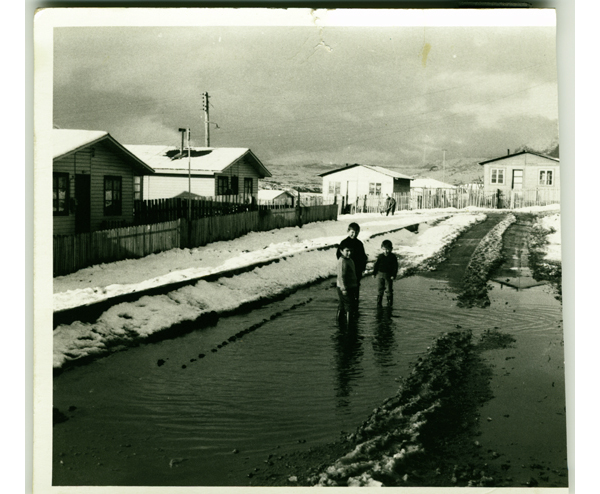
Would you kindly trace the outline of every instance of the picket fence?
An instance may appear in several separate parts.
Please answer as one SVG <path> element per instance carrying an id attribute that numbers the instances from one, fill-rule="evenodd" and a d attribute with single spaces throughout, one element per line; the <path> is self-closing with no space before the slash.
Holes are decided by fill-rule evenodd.
<path id="1" fill-rule="evenodd" d="M 325 205 L 321 206 L 281 209 L 266 209 L 219 216 L 208 216 L 190 221 L 183 218 L 167 222 L 133 226 L 95 232 L 70 235 L 54 235 L 53 240 L 53 266 L 54 276 L 69 274 L 83 268 L 97 264 L 142 257 L 175 248 L 198 247 L 212 242 L 232 240 L 253 231 L 267 231 L 279 228 L 290 227 L 318 221 L 337 220 L 337 205 Z"/>
<path id="2" fill-rule="evenodd" d="M 541 206 L 560 203 L 560 190 L 552 189 L 529 189 L 513 190 L 507 193 L 487 192 L 481 187 L 458 187 L 456 188 L 419 188 L 403 193 L 394 193 L 393 196 L 396 201 L 396 210 L 446 208 L 451 207 L 462 209 L 470 206 L 495 209 L 518 208 L 534 206 Z M 338 204 L 339 213 L 369 213 L 385 211 L 386 197 L 379 195 L 363 195 L 346 204 L 344 196 L 327 196 L 324 201 L 327 204 Z"/>

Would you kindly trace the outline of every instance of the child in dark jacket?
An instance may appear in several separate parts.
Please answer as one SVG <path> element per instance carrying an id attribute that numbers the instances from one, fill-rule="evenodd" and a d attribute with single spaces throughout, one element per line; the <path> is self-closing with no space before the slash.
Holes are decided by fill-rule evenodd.
<path id="1" fill-rule="evenodd" d="M 378 287 L 377 305 L 381 307 L 384 293 L 387 288 L 387 302 L 388 306 L 392 306 L 393 302 L 393 281 L 397 275 L 398 271 L 398 263 L 396 255 L 392 253 L 393 247 L 392 242 L 388 240 L 384 240 L 381 245 L 382 253 L 378 256 L 374 266 L 373 275 L 377 279 Z"/>

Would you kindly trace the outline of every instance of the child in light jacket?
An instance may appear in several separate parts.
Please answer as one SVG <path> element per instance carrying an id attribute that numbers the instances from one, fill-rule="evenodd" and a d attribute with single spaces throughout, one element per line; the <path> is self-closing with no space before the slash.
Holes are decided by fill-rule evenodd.
<path id="1" fill-rule="evenodd" d="M 356 293 L 358 289 L 358 284 L 356 271 L 354 262 L 351 257 L 352 251 L 348 246 L 344 246 L 340 250 L 341 255 L 337 262 L 337 291 L 339 300 L 338 313 L 338 317 L 344 316 L 346 323 L 349 323 L 352 315 L 355 310 L 356 302 Z"/>
<path id="2" fill-rule="evenodd" d="M 378 287 L 377 305 L 381 307 L 384 293 L 387 288 L 387 302 L 388 306 L 392 306 L 393 302 L 393 282 L 398 273 L 398 261 L 396 255 L 392 253 L 393 247 L 392 242 L 388 240 L 384 240 L 381 245 L 382 253 L 378 256 L 374 266 L 373 273 L 374 277 L 377 279 Z"/>

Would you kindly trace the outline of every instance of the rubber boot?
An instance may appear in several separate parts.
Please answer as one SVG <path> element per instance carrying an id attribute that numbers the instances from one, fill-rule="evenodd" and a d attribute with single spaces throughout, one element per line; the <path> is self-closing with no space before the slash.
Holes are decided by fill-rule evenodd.
<path id="1" fill-rule="evenodd" d="M 340 307 L 337 308 L 336 316 L 336 320 L 339 324 L 343 319 L 344 313 L 344 310 Z"/>
<path id="2" fill-rule="evenodd" d="M 391 294 L 387 296 L 387 303 L 388 307 L 391 307 L 393 304 L 393 294 Z"/>
<path id="3" fill-rule="evenodd" d="M 377 299 L 377 306 L 380 307 L 382 306 L 383 294 L 378 294 Z"/>
<path id="4" fill-rule="evenodd" d="M 346 314 L 346 323 L 347 327 L 350 327 L 351 320 L 352 316 L 352 314 L 349 310 Z"/>

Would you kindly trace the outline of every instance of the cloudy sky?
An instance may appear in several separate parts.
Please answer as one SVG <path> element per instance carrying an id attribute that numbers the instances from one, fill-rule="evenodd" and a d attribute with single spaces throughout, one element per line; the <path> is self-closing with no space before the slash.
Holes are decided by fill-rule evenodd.
<path id="1" fill-rule="evenodd" d="M 523 145 L 543 150 L 558 139 L 557 69 L 554 27 L 412 27 L 234 26 L 171 27 L 60 27 L 54 29 L 54 70 L 53 121 L 57 127 L 106 130 L 123 144 L 179 144 L 179 127 L 191 127 L 192 145 L 204 146 L 203 91 L 210 94 L 210 145 L 217 147 L 250 147 L 265 164 L 358 163 L 392 166 L 414 165 L 441 160 L 444 148 L 447 158 L 494 158 Z"/>

